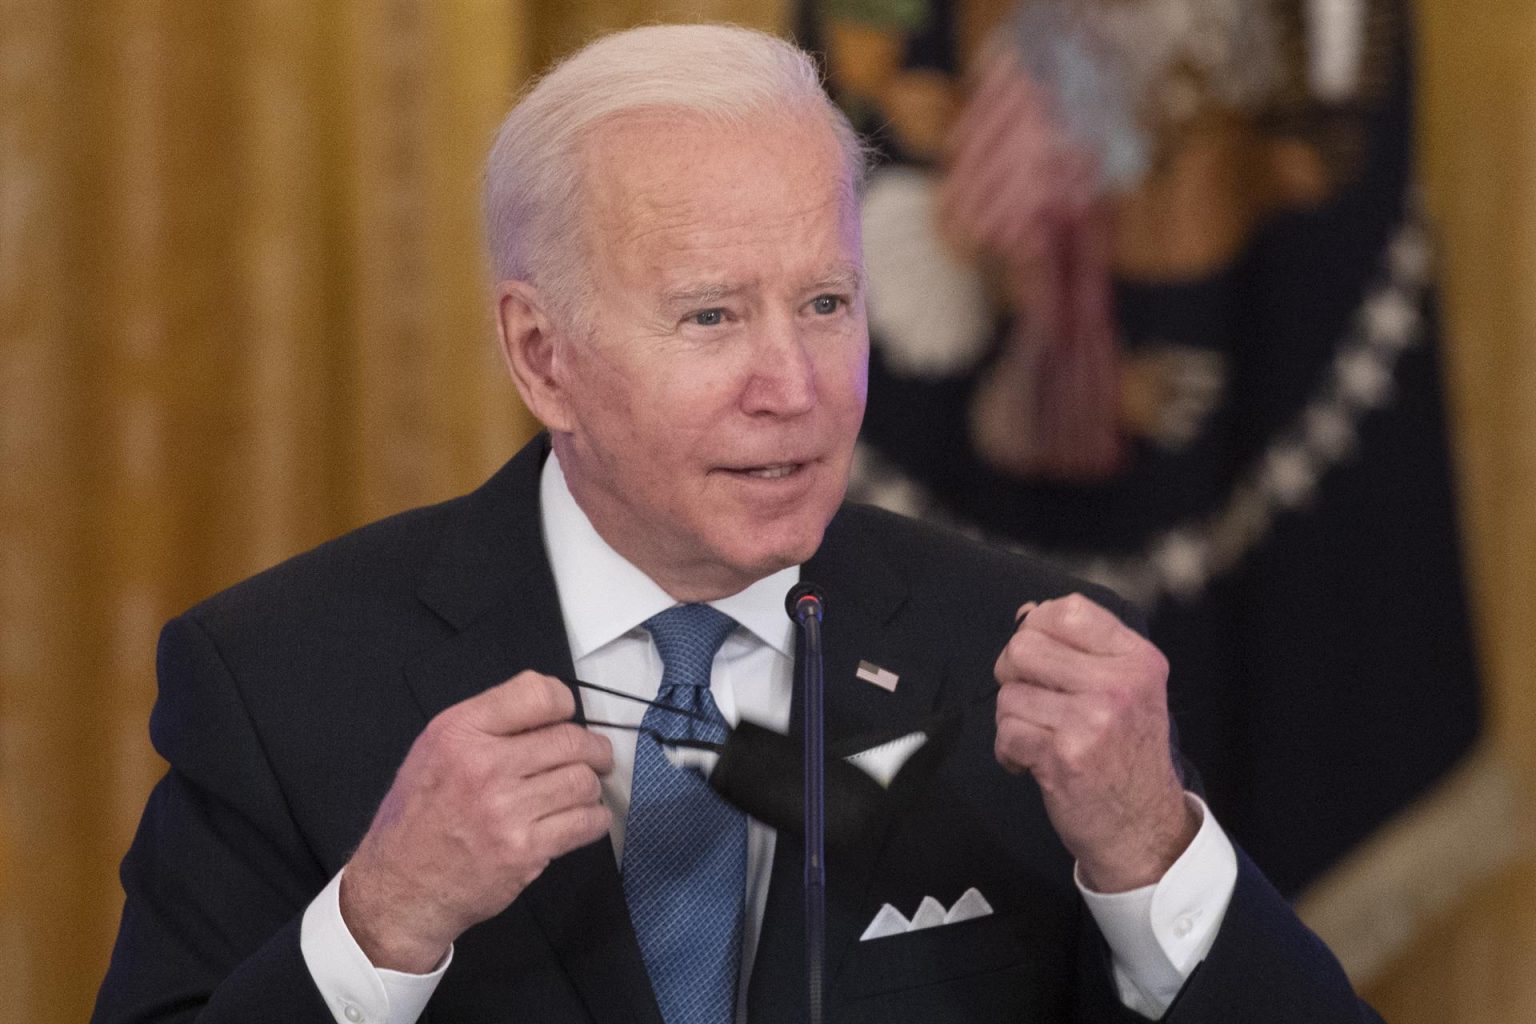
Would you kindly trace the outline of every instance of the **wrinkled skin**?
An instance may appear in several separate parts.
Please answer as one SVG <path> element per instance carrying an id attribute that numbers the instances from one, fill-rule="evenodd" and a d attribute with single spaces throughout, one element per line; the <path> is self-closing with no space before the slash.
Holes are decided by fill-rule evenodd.
<path id="1" fill-rule="evenodd" d="M 1167 661 L 1157 648 L 1105 609 L 1079 594 L 1020 608 L 1028 613 L 997 659 L 996 757 L 1007 770 L 1031 772 L 1040 786 L 1053 827 L 1075 858 L 1084 883 L 1099 892 L 1120 892 L 1157 882 L 1192 840 L 1200 821 L 1184 800 L 1182 786 L 1172 762 L 1166 700 Z"/>

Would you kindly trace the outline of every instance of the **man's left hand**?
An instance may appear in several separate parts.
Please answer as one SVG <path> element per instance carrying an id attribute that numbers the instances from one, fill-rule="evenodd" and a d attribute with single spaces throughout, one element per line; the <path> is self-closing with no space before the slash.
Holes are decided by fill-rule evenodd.
<path id="1" fill-rule="evenodd" d="M 1198 814 L 1188 806 L 1172 758 L 1166 698 L 1168 662 L 1158 649 L 1107 610 L 1078 593 L 1019 609 L 1027 614 L 997 660 L 996 758 L 1007 771 L 1031 771 L 1041 789 L 1053 828 L 1076 859 L 1083 883 L 1097 892 L 1118 892 L 1156 883 L 1190 843 L 1199 826 Z"/>

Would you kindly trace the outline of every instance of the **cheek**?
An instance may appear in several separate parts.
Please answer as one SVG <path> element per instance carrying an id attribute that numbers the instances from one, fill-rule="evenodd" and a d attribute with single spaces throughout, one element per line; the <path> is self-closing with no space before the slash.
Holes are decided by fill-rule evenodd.
<path id="1" fill-rule="evenodd" d="M 861 417 L 867 399 L 868 379 L 868 353 L 867 342 L 862 344 L 852 341 L 841 349 L 836 364 L 830 368 L 829 379 L 834 389 L 833 398 L 842 413 Z"/>

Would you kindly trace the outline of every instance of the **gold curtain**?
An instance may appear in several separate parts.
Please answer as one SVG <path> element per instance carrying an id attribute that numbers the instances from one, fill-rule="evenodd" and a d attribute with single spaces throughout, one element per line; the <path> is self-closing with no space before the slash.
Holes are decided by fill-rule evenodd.
<path id="1" fill-rule="evenodd" d="M 92 0 L 0 0 L 0 684 L 0 1021 L 58 1024 L 86 1019 L 105 965 L 122 899 L 114 873 L 150 787 L 164 769 L 147 744 L 157 626 L 190 603 L 292 553 L 382 514 L 470 489 L 533 430 L 494 354 L 478 228 L 478 174 L 491 134 L 519 85 L 545 60 L 603 29 L 661 17 L 731 19 L 776 28 L 778 6 L 762 2 L 674 4 L 488 0 Z"/>
<path id="2" fill-rule="evenodd" d="M 1493 747 L 1513 770 L 1519 809 L 1505 825 L 1522 852 L 1509 867 L 1462 897 L 1459 905 L 1417 935 L 1404 954 L 1372 981 L 1368 993 L 1385 1017 L 1396 1024 L 1438 1021 L 1501 1024 L 1536 1020 L 1536 855 L 1532 852 L 1536 807 L 1536 7 L 1527 0 L 1491 0 L 1471 6 L 1450 0 L 1419 2 L 1421 153 L 1428 203 L 1441 237 L 1447 368 L 1471 581 L 1489 700 Z"/>
<path id="3" fill-rule="evenodd" d="M 788 0 L 725 0 L 688 4 L 625 0 L 258 0 L 213 4 L 166 0 L 0 0 L 0 746 L 0 1023 L 61 1024 L 87 1017 L 121 907 L 115 869 L 160 765 L 146 743 L 158 624 L 200 597 L 363 520 L 470 488 L 532 430 L 493 354 L 477 228 L 477 171 L 494 125 L 529 72 L 599 31 L 650 19 L 699 17 L 781 27 Z M 1452 0 L 1422 0 L 1421 23 L 1428 194 L 1446 245 L 1447 344 L 1476 594 L 1499 747 L 1517 767 L 1528 814 L 1509 828 L 1526 836 L 1536 779 L 1536 355 L 1536 115 L 1536 10 L 1522 0 L 1491 0 L 1472 11 Z M 1370 985 L 1390 1020 L 1515 1024 L 1536 1014 L 1536 860 L 1529 856 L 1467 898 Z"/>

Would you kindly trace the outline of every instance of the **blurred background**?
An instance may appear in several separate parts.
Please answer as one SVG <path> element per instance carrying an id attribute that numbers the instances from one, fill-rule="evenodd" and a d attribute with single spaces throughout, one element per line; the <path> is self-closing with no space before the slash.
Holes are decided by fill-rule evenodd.
<path id="1" fill-rule="evenodd" d="M 64 1023 L 88 1017 L 121 910 L 116 867 L 162 765 L 147 742 L 155 638 L 163 620 L 237 579 L 372 518 L 473 488 L 535 430 L 495 358 L 478 221 L 478 174 L 494 127 L 531 74 L 601 31 L 657 20 L 729 20 L 792 35 L 824 55 L 833 92 L 881 154 L 864 202 L 874 341 L 871 398 L 856 493 L 1050 555 L 1138 599 L 1175 664 L 1170 701 L 1221 818 L 1322 933 L 1388 1021 L 1499 1024 L 1536 1020 L 1536 94 L 1536 6 L 1525 1 L 1128 0 L 525 0 L 0 0 L 0 993 L 0 1022 Z"/>

